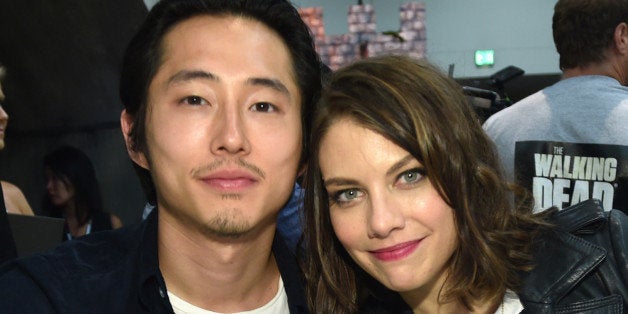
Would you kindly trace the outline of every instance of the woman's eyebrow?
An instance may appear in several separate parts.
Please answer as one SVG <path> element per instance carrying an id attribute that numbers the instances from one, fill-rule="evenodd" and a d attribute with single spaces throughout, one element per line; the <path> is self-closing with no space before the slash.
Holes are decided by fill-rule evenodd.
<path id="1" fill-rule="evenodd" d="M 357 180 L 339 177 L 333 177 L 331 178 L 326 180 L 325 179 L 323 183 L 325 187 L 336 185 L 336 186 L 351 185 L 358 185 L 359 183 Z"/>
<path id="2" fill-rule="evenodd" d="M 414 159 L 414 156 L 409 154 L 408 155 L 399 161 L 394 164 L 387 170 L 386 175 L 389 176 L 396 173 L 397 171 L 406 165 Z"/>

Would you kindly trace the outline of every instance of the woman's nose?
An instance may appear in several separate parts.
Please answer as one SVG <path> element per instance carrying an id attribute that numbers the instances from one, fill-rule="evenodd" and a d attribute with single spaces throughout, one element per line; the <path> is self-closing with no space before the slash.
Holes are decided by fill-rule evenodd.
<path id="1" fill-rule="evenodd" d="M 405 218 L 403 212 L 398 204 L 392 200 L 392 196 L 382 195 L 376 195 L 375 197 L 371 197 L 370 202 L 370 214 L 368 218 L 368 229 L 369 237 L 376 238 L 386 238 L 392 231 L 405 228 Z"/>

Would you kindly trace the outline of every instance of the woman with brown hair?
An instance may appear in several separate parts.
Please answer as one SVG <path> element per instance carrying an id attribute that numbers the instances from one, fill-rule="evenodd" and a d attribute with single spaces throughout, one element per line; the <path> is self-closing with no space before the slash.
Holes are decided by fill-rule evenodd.
<path id="1" fill-rule="evenodd" d="M 628 223 L 626 216 L 618 212 L 604 213 L 594 200 L 560 212 L 553 210 L 534 215 L 530 198 L 503 179 L 494 149 L 457 84 L 429 64 L 403 57 L 388 56 L 363 60 L 334 73 L 322 96 L 312 127 L 308 168 L 305 174 L 305 228 L 307 292 L 311 309 L 315 313 L 398 312 L 432 313 L 517 313 L 523 310 L 539 313 L 560 310 L 602 310 L 627 308 L 626 230 Z M 513 204 L 513 191 L 519 201 Z M 587 233 L 584 237 L 570 234 Z"/>

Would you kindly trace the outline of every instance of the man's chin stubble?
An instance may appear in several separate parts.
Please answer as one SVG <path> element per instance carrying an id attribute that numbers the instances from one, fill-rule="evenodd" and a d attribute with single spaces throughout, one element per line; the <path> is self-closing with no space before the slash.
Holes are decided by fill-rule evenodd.
<path id="1" fill-rule="evenodd" d="M 209 236 L 230 239 L 236 239 L 240 238 L 245 235 L 250 231 L 250 226 L 248 222 L 237 222 L 231 217 L 215 217 L 206 224 L 204 230 L 205 234 Z"/>

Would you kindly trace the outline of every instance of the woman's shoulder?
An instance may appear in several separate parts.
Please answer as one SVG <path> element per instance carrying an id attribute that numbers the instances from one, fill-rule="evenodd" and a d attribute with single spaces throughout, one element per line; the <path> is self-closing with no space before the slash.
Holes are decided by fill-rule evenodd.
<path id="1" fill-rule="evenodd" d="M 571 306 L 573 302 L 590 301 L 593 306 L 601 306 L 599 300 L 609 296 L 608 288 L 600 282 L 613 282 L 621 284 L 628 282 L 628 278 L 620 278 L 624 272 L 616 268 L 628 264 L 624 253 L 628 248 L 625 243 L 628 220 L 625 214 L 618 211 L 605 211 L 598 200 L 588 200 L 552 214 L 550 220 L 556 227 L 545 232 L 536 245 L 534 253 L 535 269 L 522 275 L 522 287 L 519 293 L 526 308 L 550 304 L 555 308 Z M 590 295 L 590 299 L 584 300 L 582 295 Z M 628 295 L 622 295 L 621 298 L 628 299 Z"/>
<path id="2" fill-rule="evenodd" d="M 123 226 L 123 224 L 121 220 L 117 215 L 113 214 L 109 214 L 110 218 L 110 221 L 113 229 L 115 229 L 119 228 Z"/>
<path id="3" fill-rule="evenodd" d="M 20 214 L 27 215 L 34 215 L 33 211 L 30 206 L 23 193 L 17 186 L 9 182 L 5 181 L 0 181 L 0 183 L 7 210 L 7 212 Z"/>
<path id="4" fill-rule="evenodd" d="M 93 214 L 92 219 L 92 231 L 99 231 L 115 229 L 119 228 L 123 226 L 121 219 L 116 215 L 111 213 L 99 211 Z"/>
<path id="5" fill-rule="evenodd" d="M 550 249 L 569 254 L 591 250 L 601 250 L 604 255 L 619 246 L 622 251 L 628 250 L 624 241 L 628 234 L 628 215 L 618 210 L 605 211 L 600 201 L 595 199 L 591 199 L 555 212 L 548 218 L 553 227 L 542 235 L 536 249 L 537 256 L 546 256 L 545 251 Z"/>

